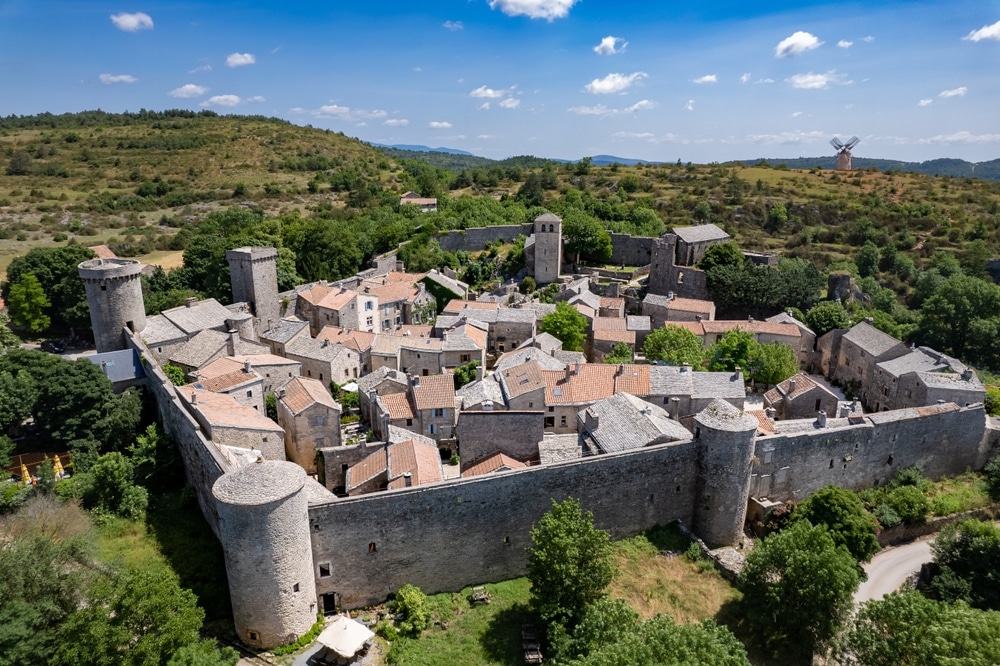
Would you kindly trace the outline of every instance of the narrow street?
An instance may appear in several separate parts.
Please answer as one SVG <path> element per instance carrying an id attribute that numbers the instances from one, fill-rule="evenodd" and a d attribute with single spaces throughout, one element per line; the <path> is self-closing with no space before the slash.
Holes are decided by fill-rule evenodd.
<path id="1" fill-rule="evenodd" d="M 896 590 L 913 573 L 919 571 L 921 565 L 932 560 L 930 547 L 933 539 L 933 535 L 924 539 L 885 550 L 875 555 L 871 562 L 863 566 L 869 579 L 861 584 L 855 594 L 855 602 L 859 603 L 873 599 L 878 599 Z"/>

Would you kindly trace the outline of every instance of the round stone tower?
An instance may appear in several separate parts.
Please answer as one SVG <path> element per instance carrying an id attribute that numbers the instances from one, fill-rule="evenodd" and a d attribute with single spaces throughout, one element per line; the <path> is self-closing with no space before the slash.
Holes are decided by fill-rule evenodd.
<path id="1" fill-rule="evenodd" d="M 243 642 L 258 649 L 266 649 L 293 642 L 308 631 L 316 621 L 317 599 L 312 562 L 304 470 L 293 463 L 282 461 L 262 461 L 227 473 L 216 481 L 212 491 L 216 501 L 220 538 L 224 551 L 236 632 Z"/>
<path id="2" fill-rule="evenodd" d="M 694 532 L 711 547 L 729 545 L 736 542 L 742 533 L 749 496 L 752 461 L 758 421 L 724 400 L 716 399 L 695 416 L 695 438 L 700 444 L 699 489 L 695 511 Z"/>
<path id="3" fill-rule="evenodd" d="M 103 259 L 99 258 L 85 261 L 78 265 L 78 272 L 84 283 L 97 352 L 104 352 L 127 349 L 123 332 L 126 327 L 135 332 L 141 332 L 146 326 L 145 312 L 140 278 L 141 264 L 138 260 L 117 258 Z"/>

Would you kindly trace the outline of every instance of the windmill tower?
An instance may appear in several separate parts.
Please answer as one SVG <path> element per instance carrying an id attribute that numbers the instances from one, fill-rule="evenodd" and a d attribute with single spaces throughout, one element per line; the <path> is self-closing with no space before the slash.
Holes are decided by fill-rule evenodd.
<path id="1" fill-rule="evenodd" d="M 851 161 L 852 155 L 851 151 L 861 140 L 856 136 L 854 136 L 845 143 L 841 142 L 837 136 L 830 140 L 831 145 L 838 151 L 836 170 L 841 171 L 852 171 Z"/>

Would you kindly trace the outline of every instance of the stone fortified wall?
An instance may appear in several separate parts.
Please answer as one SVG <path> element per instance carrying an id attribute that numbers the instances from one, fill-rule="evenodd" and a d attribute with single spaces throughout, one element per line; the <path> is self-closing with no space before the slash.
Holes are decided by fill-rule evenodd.
<path id="1" fill-rule="evenodd" d="M 511 243 L 520 235 L 529 236 L 533 230 L 533 223 L 527 223 L 519 225 L 504 225 L 470 228 L 462 230 L 452 230 L 438 234 L 437 240 L 442 250 L 449 252 L 465 251 L 467 252 L 483 250 L 488 242 L 493 242 L 499 240 L 505 243 Z"/>
<path id="2" fill-rule="evenodd" d="M 656 239 L 652 237 L 640 237 L 617 233 L 611 233 L 612 247 L 612 253 L 609 264 L 639 267 L 649 265 L 652 260 L 653 243 Z"/>

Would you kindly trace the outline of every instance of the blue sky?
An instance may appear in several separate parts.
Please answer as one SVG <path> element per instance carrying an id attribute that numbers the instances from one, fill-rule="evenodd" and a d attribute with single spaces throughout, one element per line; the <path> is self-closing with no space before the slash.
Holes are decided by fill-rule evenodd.
<path id="1" fill-rule="evenodd" d="M 855 155 L 910 160 L 956 157 L 977 161 L 1000 158 L 1000 0 L 959 0 L 928 2 L 714 1 L 559 0 L 307 1 L 147 1 L 139 4 L 82 0 L 0 0 L 0 115 L 99 109 L 110 111 L 184 108 L 271 115 L 376 142 L 454 147 L 492 158 L 523 154 L 572 159 L 600 153 L 651 160 L 704 162 L 754 158 L 832 155 L 829 138 L 862 137 Z"/>

